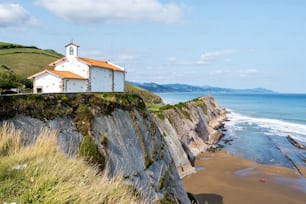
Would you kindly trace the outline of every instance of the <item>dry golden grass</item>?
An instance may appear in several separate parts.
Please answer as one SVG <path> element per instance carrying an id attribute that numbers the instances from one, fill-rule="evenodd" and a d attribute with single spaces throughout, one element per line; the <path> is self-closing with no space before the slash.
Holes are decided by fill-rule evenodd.
<path id="1" fill-rule="evenodd" d="M 144 203 L 135 194 L 132 187 L 123 183 L 120 178 L 108 179 L 95 167 L 90 166 L 80 158 L 70 157 L 61 152 L 56 143 L 56 132 L 48 129 L 42 130 L 36 142 L 30 146 L 24 147 L 20 145 L 20 136 L 22 133 L 9 124 L 3 124 L 0 130 L 0 203 L 8 202 L 27 203 L 129 203 Z"/>
<path id="2" fill-rule="evenodd" d="M 15 154 L 20 148 L 20 131 L 16 130 L 11 124 L 3 123 L 2 127 L 0 129 L 0 156 L 4 156 L 11 155 Z"/>

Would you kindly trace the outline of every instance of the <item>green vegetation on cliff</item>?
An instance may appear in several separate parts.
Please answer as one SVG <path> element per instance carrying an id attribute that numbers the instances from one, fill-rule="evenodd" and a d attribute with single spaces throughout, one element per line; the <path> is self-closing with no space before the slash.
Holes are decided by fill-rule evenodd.
<path id="1" fill-rule="evenodd" d="M 147 106 L 149 106 L 153 104 L 161 104 L 163 103 L 161 98 L 157 95 L 148 91 L 135 86 L 130 84 L 126 82 L 125 85 L 125 91 L 128 93 L 132 94 L 136 94 L 143 98 L 143 99 Z"/>
<path id="2" fill-rule="evenodd" d="M 0 66 L 0 92 L 2 88 L 3 90 L 7 89 L 19 87 L 23 84 L 24 84 L 25 80 L 24 80 L 20 77 L 15 74 L 15 72 L 10 69 L 5 65 L 1 65 L 3 66 Z"/>
<path id="3" fill-rule="evenodd" d="M 100 170 L 103 170 L 105 165 L 105 157 L 99 152 L 98 147 L 95 143 L 93 138 L 88 136 L 84 136 L 82 139 L 81 143 L 79 144 L 78 155 L 90 163 L 91 163 L 96 166 L 99 167 Z"/>
<path id="4" fill-rule="evenodd" d="M 141 112 L 145 112 L 145 107 L 144 103 L 140 97 L 136 95 L 124 94 L 103 93 L 99 94 L 95 93 L 96 94 L 44 94 L 26 95 L 0 96 L 0 121 L 9 118 L 13 117 L 18 114 L 24 115 L 39 119 L 43 121 L 56 118 L 57 117 L 71 117 L 77 130 L 80 132 L 83 137 L 79 147 L 79 155 L 89 162 L 99 166 L 102 170 L 105 164 L 104 157 L 98 150 L 98 148 L 92 137 L 92 121 L 95 113 L 104 114 L 110 114 L 117 108 L 130 111 L 135 108 Z"/>
<path id="5" fill-rule="evenodd" d="M 173 110 L 180 114 L 181 114 L 186 118 L 190 120 L 191 120 L 191 116 L 189 112 L 188 111 L 188 104 L 193 104 L 202 109 L 203 113 L 206 115 L 208 114 L 208 110 L 207 106 L 205 102 L 206 98 L 204 97 L 200 97 L 190 101 L 178 103 L 179 104 L 172 105 L 166 104 L 168 105 L 160 105 L 154 104 L 149 106 L 148 109 L 151 113 L 157 115 L 160 119 L 164 120 L 165 118 L 165 112 L 169 110 Z M 213 103 L 210 104 L 215 107 L 216 105 Z"/>
<path id="6" fill-rule="evenodd" d="M 138 95 L 134 95 L 122 93 L 59 93 L 57 94 L 36 94 L 22 95 L 0 96 L 0 119 L 4 119 L 13 117 L 17 114 L 21 114 L 42 120 L 51 119 L 62 116 L 72 116 L 77 127 L 83 135 L 89 135 L 88 132 L 91 124 L 83 125 L 90 122 L 93 112 L 97 112 L 105 114 L 110 114 L 117 108 L 124 110 L 132 110 L 135 108 L 141 111 L 145 111 L 145 105 L 142 99 Z"/>
<path id="7" fill-rule="evenodd" d="M 137 135 L 140 142 L 141 149 L 144 156 L 144 168 L 146 169 L 153 163 L 149 155 L 146 147 L 145 144 L 143 136 L 141 133 L 139 126 L 137 123 L 136 118 L 133 112 L 130 113 L 130 114 L 133 121 L 135 130 Z"/>
<path id="8" fill-rule="evenodd" d="M 134 190 L 131 186 L 124 184 L 119 178 L 114 178 L 110 180 L 100 173 L 97 167 L 88 164 L 81 159 L 74 157 L 69 157 L 60 151 L 56 143 L 56 132 L 44 129 L 40 134 L 36 142 L 27 147 L 21 146 L 20 138 L 22 133 L 10 125 L 4 124 L 0 129 L 0 203 L 68 203 L 144 203 L 135 194 Z"/>

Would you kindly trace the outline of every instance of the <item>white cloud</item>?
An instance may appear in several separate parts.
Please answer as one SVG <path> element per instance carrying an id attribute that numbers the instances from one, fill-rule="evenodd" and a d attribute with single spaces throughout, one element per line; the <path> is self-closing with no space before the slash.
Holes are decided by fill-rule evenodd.
<path id="1" fill-rule="evenodd" d="M 31 25 L 38 24 L 38 20 L 31 16 L 21 5 L 12 3 L 0 3 L 0 27 L 14 27 L 27 25 Z"/>
<path id="2" fill-rule="evenodd" d="M 259 71 L 256 69 L 245 69 L 247 70 L 242 70 L 238 71 L 239 76 L 243 78 L 255 76 L 255 75 L 259 74 Z"/>
<path id="3" fill-rule="evenodd" d="M 139 58 L 139 55 L 131 53 L 120 53 L 113 55 L 109 55 L 111 54 L 105 55 L 103 51 L 97 50 L 92 50 L 88 51 L 82 51 L 80 52 L 80 56 L 86 57 L 98 60 L 103 60 L 110 61 L 114 63 L 122 64 L 131 63 L 135 61 Z"/>
<path id="4" fill-rule="evenodd" d="M 123 54 L 119 54 L 110 56 L 110 55 L 105 57 L 105 60 L 109 61 L 118 65 L 122 66 L 127 69 L 133 66 L 136 62 L 139 57 L 138 55 L 135 55 L 127 53 L 121 53 Z"/>
<path id="5" fill-rule="evenodd" d="M 214 70 L 209 73 L 212 75 L 227 75 L 231 72 L 228 70 L 216 69 L 218 70 Z"/>
<path id="6" fill-rule="evenodd" d="M 177 58 L 173 57 L 170 57 L 167 59 L 169 63 L 177 65 L 206 65 L 210 64 L 215 61 L 222 59 L 226 62 L 231 62 L 232 60 L 228 58 L 225 57 L 227 57 L 238 53 L 241 52 L 241 51 L 233 49 L 228 49 L 226 50 L 212 51 L 208 51 L 201 54 L 199 59 L 196 61 L 178 61 Z"/>
<path id="7" fill-rule="evenodd" d="M 248 69 L 244 71 L 245 73 L 250 74 L 257 74 L 259 71 L 256 69 Z"/>
<path id="8" fill-rule="evenodd" d="M 247 78 L 257 76 L 260 74 L 260 71 L 256 69 L 242 69 L 238 70 L 230 69 L 218 69 L 210 71 L 210 75 L 216 75 L 221 76 L 234 77 Z"/>
<path id="9" fill-rule="evenodd" d="M 198 64 L 207 64 L 211 63 L 211 62 L 224 57 L 228 56 L 233 55 L 239 52 L 238 50 L 230 49 L 228 50 L 211 51 L 208 51 L 201 54 L 200 59 L 197 63 Z"/>
<path id="10" fill-rule="evenodd" d="M 125 62 L 133 61 L 137 59 L 138 57 L 138 56 L 131 54 L 122 54 L 115 57 L 115 59 L 116 61 Z"/>
<path id="11" fill-rule="evenodd" d="M 177 62 L 177 58 L 175 57 L 168 57 L 168 59 L 167 60 L 172 63 L 173 63 Z"/>
<path id="12" fill-rule="evenodd" d="M 46 8 L 53 13 L 63 18 L 68 21 L 76 23 L 86 23 L 90 22 L 111 21 L 149 21 L 160 22 L 173 23 L 180 22 L 182 18 L 182 7 L 176 4 L 172 3 L 163 3 L 158 0 L 85 0 L 36 0 L 37 4 Z"/>
<path id="13" fill-rule="evenodd" d="M 86 50 L 88 51 L 80 51 L 80 56 L 85 57 L 86 57 L 98 60 L 99 59 L 103 60 L 102 59 L 103 54 L 102 51 L 98 50 L 88 50 L 90 51 Z"/>

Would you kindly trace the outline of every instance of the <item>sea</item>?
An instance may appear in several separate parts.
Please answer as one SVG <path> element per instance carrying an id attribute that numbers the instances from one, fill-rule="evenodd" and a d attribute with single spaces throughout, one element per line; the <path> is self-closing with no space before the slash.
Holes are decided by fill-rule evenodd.
<path id="1" fill-rule="evenodd" d="M 214 97 L 220 107 L 224 108 L 230 112 L 227 115 L 229 120 L 225 123 L 224 136 L 219 143 L 222 145 L 224 150 L 231 154 L 262 164 L 283 166 L 285 167 L 294 168 L 297 166 L 306 166 L 306 150 L 299 149 L 290 143 L 286 137 L 289 135 L 299 143 L 306 146 L 306 94 L 210 94 L 198 92 L 190 92 L 186 93 L 155 93 L 163 99 L 166 104 L 173 104 L 186 101 L 205 95 L 210 95 Z"/>

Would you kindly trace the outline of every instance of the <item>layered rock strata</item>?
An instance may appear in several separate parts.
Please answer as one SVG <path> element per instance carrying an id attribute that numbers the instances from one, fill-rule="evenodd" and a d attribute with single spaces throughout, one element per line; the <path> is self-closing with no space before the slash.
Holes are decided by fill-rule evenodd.
<path id="1" fill-rule="evenodd" d="M 180 103 L 173 106 L 165 106 L 159 111 L 151 115 L 146 109 L 142 99 L 136 95 L 105 93 L 103 94 L 52 94 L 34 95 L 0 96 L 0 122 L 10 122 L 23 132 L 23 141 L 25 145 L 34 142 L 42 128 L 47 127 L 58 131 L 58 143 L 65 153 L 72 155 L 77 155 L 84 138 L 91 138 L 100 152 L 105 158 L 105 171 L 110 176 L 122 176 L 126 182 L 132 184 L 139 193 L 151 203 L 158 201 L 172 201 L 176 203 L 190 203 L 179 178 L 194 172 L 193 162 L 196 155 L 204 151 L 219 140 L 223 136 L 217 129 L 222 126 L 222 121 L 226 118 L 225 111 L 218 106 L 212 97 L 203 97 L 184 103 Z"/>
<path id="2" fill-rule="evenodd" d="M 78 153 L 81 144 L 84 139 L 89 137 L 96 145 L 101 155 L 105 157 L 106 162 L 104 171 L 110 176 L 122 176 L 126 182 L 133 185 L 137 192 L 150 203 L 157 201 L 166 201 L 178 203 L 190 203 L 181 182 L 167 144 L 146 108 L 141 98 L 135 95 L 121 94 L 46 94 L 42 95 L 30 95 L 12 96 L 8 97 L 0 96 L 0 122 L 8 122 L 13 123 L 16 128 L 23 130 L 23 144 L 32 143 L 37 137 L 41 129 L 46 127 L 58 131 L 58 143 L 67 154 L 74 155 Z"/>
<path id="3" fill-rule="evenodd" d="M 163 108 L 158 112 L 153 113 L 154 119 L 162 134 L 168 146 L 178 171 L 181 177 L 195 172 L 195 168 L 192 166 L 196 155 L 205 151 L 214 144 L 219 141 L 223 134 L 218 131 L 218 128 L 222 127 L 222 123 L 226 118 L 226 111 L 218 106 L 213 97 L 209 96 L 204 96 L 185 103 L 181 103 Z"/>

